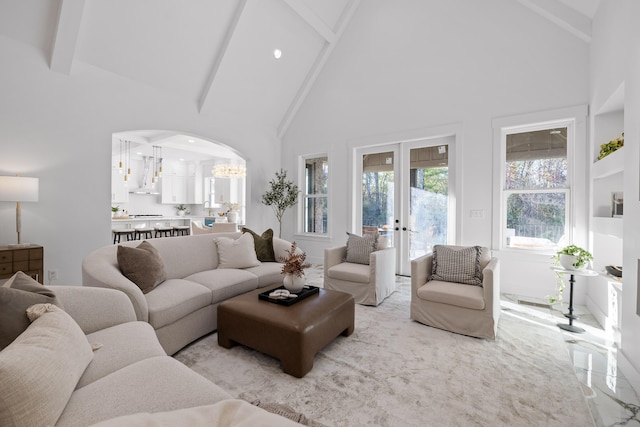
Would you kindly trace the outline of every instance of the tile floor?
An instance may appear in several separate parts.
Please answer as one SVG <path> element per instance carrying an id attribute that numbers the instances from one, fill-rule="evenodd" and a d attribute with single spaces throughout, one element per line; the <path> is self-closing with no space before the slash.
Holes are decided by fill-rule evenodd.
<path id="1" fill-rule="evenodd" d="M 621 426 L 640 427 L 640 399 L 634 389 L 617 368 L 617 349 L 612 337 L 606 336 L 605 332 L 585 306 L 576 305 L 573 313 L 581 317 L 573 323 L 587 331 L 583 333 L 574 333 L 562 331 L 563 336 L 574 365 L 575 372 L 582 386 L 597 427 Z M 503 308 L 517 310 L 525 316 L 544 325 L 553 327 L 558 323 L 569 323 L 562 313 L 567 311 L 566 304 L 561 310 L 543 305 L 531 305 L 533 301 L 504 293 L 502 301 Z"/>

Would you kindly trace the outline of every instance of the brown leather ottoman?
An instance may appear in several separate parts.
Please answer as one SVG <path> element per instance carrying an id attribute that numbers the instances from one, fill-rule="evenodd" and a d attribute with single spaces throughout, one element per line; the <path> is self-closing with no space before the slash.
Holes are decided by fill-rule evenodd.
<path id="1" fill-rule="evenodd" d="M 288 374 L 300 378 L 312 369 L 315 354 L 340 335 L 348 336 L 354 331 L 354 318 L 355 306 L 353 297 L 349 294 L 337 291 L 320 289 L 318 294 L 313 295 L 290 306 L 285 306 L 259 299 L 258 294 L 282 285 L 277 284 L 235 297 L 219 304 L 218 309 L 218 342 L 221 347 L 230 348 L 236 344 L 241 344 L 277 358 L 281 361 L 283 371 Z"/>

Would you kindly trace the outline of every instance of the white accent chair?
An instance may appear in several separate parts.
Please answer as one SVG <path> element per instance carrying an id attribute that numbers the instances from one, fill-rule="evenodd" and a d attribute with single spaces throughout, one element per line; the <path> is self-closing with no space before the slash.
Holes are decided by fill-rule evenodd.
<path id="1" fill-rule="evenodd" d="M 191 222 L 191 233 L 192 235 L 203 234 L 209 234 L 213 232 L 211 228 L 202 224 L 202 223 L 203 222 L 194 220 L 192 221 Z"/>
<path id="2" fill-rule="evenodd" d="M 396 268 L 396 256 L 395 247 L 376 250 L 369 255 L 369 265 L 353 263 L 343 261 L 346 255 L 346 246 L 324 249 L 324 288 L 336 290 L 352 294 L 357 304 L 376 306 L 396 290 L 395 272 Z"/>
<path id="3" fill-rule="evenodd" d="M 480 268 L 482 277 L 482 286 L 472 285 L 434 280 L 428 280 L 431 275 L 433 255 L 429 254 L 418 258 L 411 261 L 411 295 L 410 318 L 426 325 L 465 335 L 482 338 L 495 339 L 500 312 L 500 290 L 499 259 L 491 256 L 490 250 L 483 246 L 480 258 Z M 463 248 L 459 246 L 449 246 L 453 248 Z"/>
<path id="4" fill-rule="evenodd" d="M 222 222 L 215 222 L 211 224 L 211 228 L 213 233 L 224 232 L 237 232 L 238 230 L 237 223 L 233 222 L 234 223 Z"/>

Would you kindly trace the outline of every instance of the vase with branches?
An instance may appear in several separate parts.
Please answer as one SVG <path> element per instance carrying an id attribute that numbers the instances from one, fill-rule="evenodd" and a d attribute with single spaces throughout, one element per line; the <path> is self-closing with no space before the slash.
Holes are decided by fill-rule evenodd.
<path id="1" fill-rule="evenodd" d="M 278 236 L 281 237 L 282 225 L 282 219 L 284 214 L 287 209 L 293 206 L 297 203 L 299 190 L 297 185 L 287 179 L 287 172 L 280 168 L 280 171 L 275 173 L 276 177 L 269 181 L 269 189 L 262 197 L 262 203 L 268 206 L 271 206 L 279 223 L 279 232 Z"/>
<path id="2" fill-rule="evenodd" d="M 304 270 L 312 265 L 306 262 L 306 253 L 298 249 L 295 240 L 291 245 L 290 249 L 286 251 L 287 256 L 279 258 L 279 261 L 284 262 L 281 272 L 284 276 L 283 283 L 286 289 L 293 293 L 300 292 L 304 287 L 305 282 L 304 275 Z"/>

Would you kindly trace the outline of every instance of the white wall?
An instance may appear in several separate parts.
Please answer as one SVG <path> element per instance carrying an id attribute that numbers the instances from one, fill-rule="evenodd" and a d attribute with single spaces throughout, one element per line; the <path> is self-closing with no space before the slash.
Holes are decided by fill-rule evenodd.
<path id="1" fill-rule="evenodd" d="M 640 14 L 640 2 L 632 0 L 621 1 L 603 0 L 593 23 L 593 40 L 591 50 L 591 78 L 590 93 L 592 105 L 597 108 L 624 82 L 624 103 L 625 152 L 624 161 L 624 192 L 625 196 L 624 215 L 622 307 L 621 348 L 618 354 L 619 367 L 637 391 L 640 391 L 640 327 L 638 281 L 638 264 L 640 257 L 640 213 L 639 188 L 640 176 L 639 172 L 640 152 L 640 97 L 640 28 L 637 24 L 637 18 Z"/>
<path id="2" fill-rule="evenodd" d="M 50 71 L 44 52 L 32 46 L 0 36 L 0 94 L 0 175 L 18 174 L 40 178 L 40 195 L 38 203 L 23 203 L 23 241 L 42 244 L 45 249 L 45 270 L 58 269 L 59 279 L 55 284 L 81 285 L 81 261 L 91 250 L 110 243 L 111 134 L 115 132 L 139 129 L 166 129 L 221 142 L 237 150 L 247 161 L 248 177 L 247 202 L 252 208 L 247 211 L 247 223 L 258 229 L 274 225 L 268 209 L 258 202 L 267 181 L 279 165 L 280 147 L 274 131 L 259 129 L 237 117 L 205 116 L 198 114 L 195 102 L 179 98 L 76 61 L 69 76 Z M 0 243 L 16 242 L 15 226 L 15 204 L 2 202 L 0 206 Z"/>
<path id="3" fill-rule="evenodd" d="M 344 244 L 352 203 L 347 185 L 351 182 L 348 144 L 354 141 L 379 140 L 388 135 L 391 143 L 398 134 L 426 132 L 430 129 L 453 124 L 460 128 L 461 178 L 461 194 L 457 195 L 457 203 L 461 204 L 459 243 L 491 246 L 493 199 L 493 144 L 492 119 L 585 104 L 588 98 L 588 44 L 571 35 L 517 2 L 502 0 L 477 1 L 465 0 L 432 2 L 368 0 L 362 3 L 283 141 L 283 165 L 287 170 L 297 171 L 297 156 L 325 151 L 329 153 L 331 202 L 330 209 L 330 239 L 309 241 L 302 236 L 294 236 L 312 259 L 322 259 L 322 248 Z M 549 269 L 549 263 L 537 262 L 525 271 L 507 265 L 502 279 L 503 291 L 509 292 L 523 286 L 536 296 L 543 297 L 553 291 L 555 280 Z M 484 219 L 470 218 L 471 209 L 484 209 Z M 288 221 L 286 235 L 291 238 L 295 231 L 292 221 Z M 581 151 L 586 148 L 585 141 L 579 141 Z M 586 206 L 584 191 L 580 206 Z M 585 299 L 583 290 L 578 299 Z"/>

